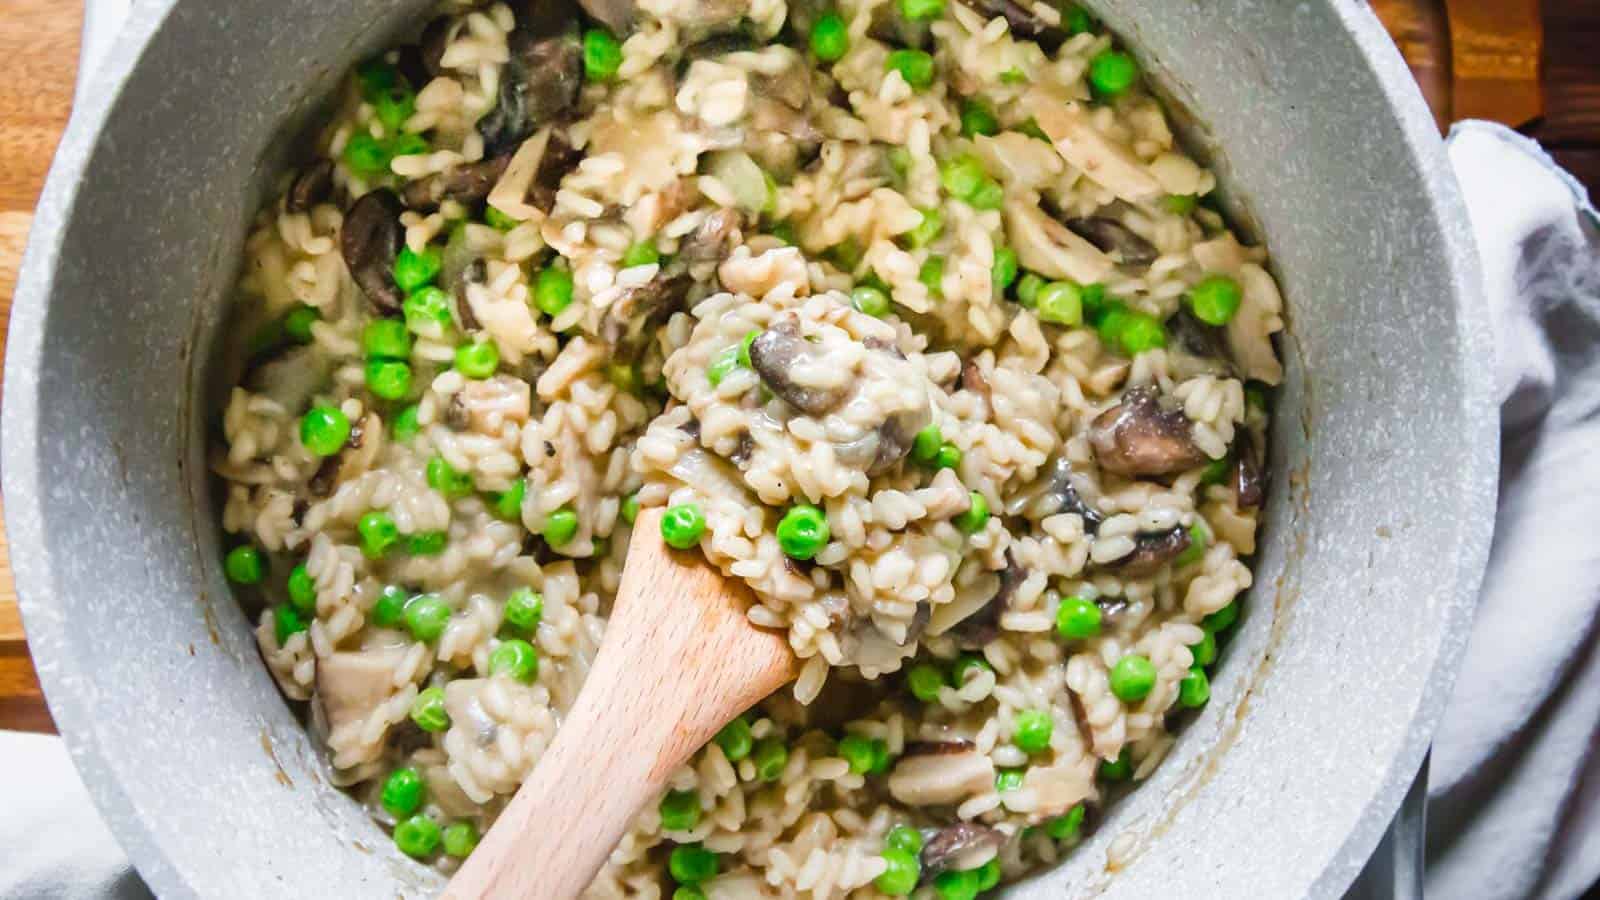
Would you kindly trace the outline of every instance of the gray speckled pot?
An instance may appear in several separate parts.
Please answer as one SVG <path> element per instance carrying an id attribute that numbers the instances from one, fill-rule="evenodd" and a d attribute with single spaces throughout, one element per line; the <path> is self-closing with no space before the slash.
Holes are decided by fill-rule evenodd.
<path id="1" fill-rule="evenodd" d="M 1278 404 L 1267 533 L 1244 627 L 1226 651 L 1212 701 L 1159 769 L 1064 866 L 1011 890 L 1014 897 L 1337 897 L 1369 856 L 1422 758 L 1463 645 L 1490 533 L 1497 456 L 1485 317 L 1466 221 L 1437 136 L 1397 54 L 1364 6 L 1344 0 L 1103 0 L 1094 6 L 1163 69 L 1165 86 L 1199 123 L 1232 192 L 1268 236 L 1291 311 L 1288 382 Z M 28 631 L 53 712 L 102 811 L 150 884 L 165 897 L 380 897 L 429 894 L 438 878 L 399 857 L 351 801 L 324 782 L 316 753 L 274 689 L 220 572 L 218 531 L 203 466 L 208 352 L 247 221 L 292 132 L 344 67 L 424 3 L 386 0 L 150 0 L 139 5 L 75 113 L 41 203 L 12 315 L 4 417 L 4 483 L 12 556 Z M 1125 869 L 1108 873 L 1105 850 L 1121 834 L 1138 845 Z"/>

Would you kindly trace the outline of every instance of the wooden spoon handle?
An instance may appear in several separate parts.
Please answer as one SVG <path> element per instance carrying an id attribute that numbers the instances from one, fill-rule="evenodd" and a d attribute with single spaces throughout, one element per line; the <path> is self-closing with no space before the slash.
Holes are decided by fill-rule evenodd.
<path id="1" fill-rule="evenodd" d="M 660 510 L 645 510 L 638 517 L 627 564 L 603 643 L 577 700 L 538 765 L 442 895 L 453 900 L 575 897 L 588 886 L 641 808 L 664 787 L 667 778 L 728 721 L 795 677 L 798 665 L 783 636 L 754 629 L 743 618 L 751 600 L 747 587 L 722 577 L 694 552 L 669 552 L 660 545 Z"/>

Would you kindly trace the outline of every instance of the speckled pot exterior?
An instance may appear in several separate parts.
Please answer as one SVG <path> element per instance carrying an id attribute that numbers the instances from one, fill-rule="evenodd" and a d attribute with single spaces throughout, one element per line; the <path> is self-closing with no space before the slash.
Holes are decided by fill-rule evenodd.
<path id="1" fill-rule="evenodd" d="M 1372 853 L 1421 761 L 1466 639 L 1492 527 L 1497 446 L 1487 319 L 1465 215 L 1439 139 L 1399 57 L 1366 6 L 1347 0 L 1105 0 L 1090 4 L 1134 45 L 1212 148 L 1230 195 L 1269 242 L 1289 306 L 1288 381 L 1277 402 L 1270 500 L 1257 576 L 1241 630 L 1226 650 L 1210 703 L 1150 781 L 1118 806 L 1066 864 L 1009 890 L 1009 897 L 1335 898 Z M 10 323 L 3 430 L 6 521 L 29 640 L 56 720 L 100 809 L 152 888 L 164 897 L 393 897 L 436 893 L 439 877 L 399 856 L 353 801 L 327 784 L 317 753 L 273 686 L 221 573 L 216 503 L 204 471 L 208 358 L 248 221 L 295 134 L 347 64 L 386 42 L 424 0 L 150 0 L 139 4 L 77 107 L 40 204 Z M 1118 838 L 1138 845 L 1124 869 L 1108 872 L 1106 849 Z"/>

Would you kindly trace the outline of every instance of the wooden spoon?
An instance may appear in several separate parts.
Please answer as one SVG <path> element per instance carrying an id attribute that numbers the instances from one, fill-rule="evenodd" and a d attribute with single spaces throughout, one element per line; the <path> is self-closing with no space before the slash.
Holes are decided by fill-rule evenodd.
<path id="1" fill-rule="evenodd" d="M 535 768 L 477 848 L 452 879 L 443 896 L 455 900 L 576 897 L 588 886 L 642 807 L 663 789 L 667 778 L 732 719 L 797 676 L 798 664 L 783 635 L 753 627 L 745 613 L 754 599 L 744 583 L 723 577 L 697 552 L 667 549 L 660 535 L 661 509 L 639 512 L 612 614 L 597 656 L 577 700 Z"/>

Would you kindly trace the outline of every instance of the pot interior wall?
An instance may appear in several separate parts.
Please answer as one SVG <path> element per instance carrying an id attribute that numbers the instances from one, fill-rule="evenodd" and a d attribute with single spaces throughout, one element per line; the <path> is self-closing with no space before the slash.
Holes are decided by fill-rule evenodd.
<path id="1" fill-rule="evenodd" d="M 1381 77 L 1360 45 L 1380 32 L 1349 4 L 1114 0 L 1100 10 L 1110 23 L 1175 74 L 1163 82 L 1226 149 L 1224 178 L 1267 235 L 1290 307 L 1289 380 L 1277 401 L 1271 500 L 1257 578 L 1242 628 L 1225 653 L 1212 704 L 1184 732 L 1166 764 L 1062 867 L 1012 890 L 1016 897 L 1060 896 L 1069 889 L 1115 897 L 1337 895 L 1372 846 L 1419 758 L 1436 708 L 1424 686 L 1450 667 L 1486 547 L 1494 455 L 1479 313 L 1465 238 L 1439 223 L 1457 212 L 1436 142 L 1422 140 L 1420 102 L 1407 97 L 1403 124 L 1381 86 L 1404 71 L 1380 52 Z M 153 887 L 164 896 L 389 896 L 437 891 L 437 877 L 399 857 L 352 801 L 327 784 L 316 752 L 273 686 L 219 568 L 222 541 L 204 468 L 207 398 L 218 389 L 207 362 L 249 222 L 296 129 L 336 77 L 424 2 L 240 0 L 224 4 L 167 0 L 143 6 L 122 46 L 148 32 L 151 42 L 118 90 L 116 58 L 80 114 L 111 106 L 98 143 L 84 126 L 70 134 L 39 221 L 60 228 L 34 246 L 23 282 L 7 384 L 6 490 L 27 621 L 53 708 L 103 809 Z M 1106 872 L 1106 849 L 1115 839 L 1137 848 L 1115 877 Z"/>

